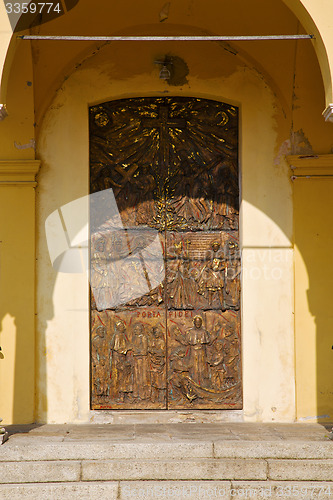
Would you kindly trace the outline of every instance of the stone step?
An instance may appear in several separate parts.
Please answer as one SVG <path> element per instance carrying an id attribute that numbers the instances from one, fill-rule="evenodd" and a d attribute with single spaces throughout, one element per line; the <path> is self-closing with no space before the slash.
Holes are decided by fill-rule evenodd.
<path id="1" fill-rule="evenodd" d="M 0 483 L 69 482 L 85 481 L 156 480 L 266 480 L 299 481 L 333 481 L 333 459 L 263 459 L 241 458 L 190 458 L 184 457 L 180 459 L 165 458 L 153 459 L 128 459 L 96 460 L 58 460 L 1 462 Z"/>
<path id="2" fill-rule="evenodd" d="M 60 482 L 54 483 L 24 484 L 0 484 L 0 496 L 1 500 L 20 500 L 24 499 L 49 500 L 72 500 L 76 499 L 83 500 L 102 500 L 106 499 L 110 500 L 114 500 L 118 499 L 119 484 L 117 482 L 95 483 L 70 482 L 66 483 Z"/>
<path id="3" fill-rule="evenodd" d="M 208 499 L 233 500 L 237 498 L 254 500 L 268 498 L 272 500 L 297 498 L 309 500 L 315 498 L 322 500 L 329 500 L 333 495 L 333 482 L 258 481 L 138 481 L 122 481 L 118 482 L 82 482 L 23 484 L 0 484 L 0 500 L 29 500 L 33 499 L 44 500 L 155 500 L 199 500 Z"/>
<path id="4" fill-rule="evenodd" d="M 207 427 L 136 426 L 132 427 L 110 426 L 89 427 L 85 426 L 46 426 L 27 432 L 18 432 L 10 436 L 9 441 L 0 447 L 0 499 L 74 500 L 79 499 L 118 500 L 153 499 L 178 500 L 252 498 L 288 498 L 323 499 L 333 497 L 333 443 L 329 440 L 325 429 L 314 427 L 253 426 L 230 424 L 226 426 Z"/>
<path id="5" fill-rule="evenodd" d="M 97 440 L 75 441 L 56 441 L 39 437 L 29 438 L 13 436 L 6 444 L 0 447 L 0 462 L 58 460 L 106 460 L 115 458 L 124 459 L 157 459 L 161 458 L 178 459 L 189 457 L 194 458 L 221 458 L 266 459 L 333 459 L 333 441 L 325 441 L 311 442 L 307 441 L 239 441 L 217 440 L 213 441 L 191 440 L 178 440 L 165 442 L 161 441 L 122 441 L 116 442 L 106 440 L 102 442 Z"/>

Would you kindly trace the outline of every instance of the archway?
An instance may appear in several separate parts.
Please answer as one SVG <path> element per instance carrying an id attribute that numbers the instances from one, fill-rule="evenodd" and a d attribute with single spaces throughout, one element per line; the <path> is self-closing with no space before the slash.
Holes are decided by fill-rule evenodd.
<path id="1" fill-rule="evenodd" d="M 35 154 L 33 150 L 20 149 L 13 145 L 15 141 L 18 146 L 29 144 L 31 137 L 17 141 L 17 134 L 23 122 L 18 119 L 20 108 L 18 99 L 29 94 L 25 88 L 34 89 L 34 97 L 24 97 L 24 103 L 35 104 L 35 120 L 30 119 L 31 128 L 35 125 L 38 157 L 42 159 L 38 191 L 38 255 L 37 272 L 39 281 L 37 330 L 39 375 L 38 384 L 39 403 L 38 416 L 40 420 L 66 421 L 89 418 L 88 375 L 88 337 L 81 338 L 81 332 L 88 332 L 87 317 L 75 308 L 78 320 L 69 319 L 66 307 L 86 307 L 82 294 L 69 292 L 86 286 L 53 274 L 46 252 L 43 229 L 45 217 L 62 205 L 87 194 L 88 164 L 87 154 L 88 134 L 88 107 L 111 99 L 168 96 L 235 102 L 241 109 L 242 212 L 244 224 L 242 228 L 242 247 L 247 256 L 248 275 L 244 282 L 246 324 L 245 322 L 244 368 L 246 373 L 244 414 L 247 419 L 292 420 L 294 411 L 292 358 L 293 340 L 292 313 L 292 204 L 288 170 L 283 157 L 293 146 L 296 153 L 311 154 L 312 150 L 322 152 L 327 146 L 328 140 L 320 123 L 321 101 L 323 95 L 316 58 L 308 41 L 306 57 L 310 57 L 310 70 L 302 60 L 300 88 L 307 79 L 306 67 L 315 79 L 316 100 L 308 98 L 309 84 L 301 97 L 299 108 L 294 92 L 296 42 L 283 42 L 267 45 L 257 42 L 243 50 L 239 44 L 163 45 L 78 45 L 66 44 L 36 43 L 32 43 L 34 78 L 27 78 L 17 58 L 26 42 L 20 41 L 15 50 L 14 64 L 6 66 L 16 84 L 9 87 L 12 108 L 17 113 L 3 123 L 7 147 L 13 157 L 23 159 Z M 119 29 L 123 34 L 157 33 L 215 33 L 223 29 L 248 31 L 250 17 L 248 1 L 243 13 L 229 8 L 230 24 L 222 23 L 219 8 L 212 0 L 209 6 L 187 15 L 185 2 L 178 4 L 177 10 L 171 12 L 170 21 L 159 23 L 147 8 L 140 12 L 137 4 L 117 6 L 110 30 Z M 297 29 L 297 20 L 280 2 L 274 1 L 274 12 L 279 14 L 271 20 L 261 2 L 256 1 L 253 15 L 256 19 L 252 33 L 280 31 L 282 18 L 289 33 Z M 166 54 L 177 55 L 189 70 L 181 85 L 171 85 L 158 79 L 159 69 L 153 62 Z M 67 22 L 52 25 L 55 33 L 68 33 L 70 27 L 82 35 L 87 4 L 82 2 L 76 17 L 75 8 Z M 281 287 L 268 286 L 267 279 L 274 279 L 275 274 L 266 273 L 266 258 L 270 272 L 273 259 L 281 259 L 281 271 L 286 277 Z M 282 302 L 283 315 L 277 318 L 275 305 Z M 102 18 L 95 26 L 97 33 L 106 28 Z M 283 360 L 282 343 L 288 346 L 287 360 Z M 70 352 L 78 346 L 80 353 L 74 361 Z M 57 380 L 58 367 L 61 361 L 63 375 Z M 293 143 L 290 137 L 291 121 L 295 127 L 292 131 Z M 264 9 L 260 19 L 259 3 Z M 52 353 L 47 359 L 43 354 L 47 351 Z M 286 386 L 290 395 L 285 400 Z M 274 311 L 270 319 L 267 311 Z M 272 357 L 273 350 L 280 354 Z M 61 401 L 56 399 L 61 392 Z"/>

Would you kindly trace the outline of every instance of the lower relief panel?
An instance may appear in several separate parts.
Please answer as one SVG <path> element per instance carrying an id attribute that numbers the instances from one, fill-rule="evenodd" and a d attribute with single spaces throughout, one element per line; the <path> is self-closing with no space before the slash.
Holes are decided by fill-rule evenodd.
<path id="1" fill-rule="evenodd" d="M 92 387 L 92 409 L 166 409 L 166 368 L 165 309 L 161 308 L 141 308 L 134 311 L 128 310 L 118 312 L 109 310 L 100 312 L 92 310 L 92 339 L 91 343 L 92 357 L 91 383 Z"/>
<path id="2" fill-rule="evenodd" d="M 169 310 L 168 318 L 168 409 L 242 409 L 240 330 L 240 317 L 239 312 L 233 311 L 220 312 L 216 311 L 175 311 Z"/>

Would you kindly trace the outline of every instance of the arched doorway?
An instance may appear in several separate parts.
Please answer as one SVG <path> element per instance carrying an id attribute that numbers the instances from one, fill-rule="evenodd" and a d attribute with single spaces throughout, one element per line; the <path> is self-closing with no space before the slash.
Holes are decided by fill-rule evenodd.
<path id="1" fill-rule="evenodd" d="M 241 240 L 243 261 L 242 298 L 242 325 L 244 409 L 240 418 L 263 421 L 292 421 L 295 413 L 294 381 L 295 365 L 294 347 L 292 215 L 293 205 L 289 172 L 283 158 L 294 138 L 307 137 L 315 153 L 326 153 L 331 149 L 331 135 L 320 115 L 324 106 L 324 93 L 317 59 L 310 41 L 245 42 L 232 44 L 202 43 L 126 43 L 105 45 L 87 42 L 22 41 L 13 38 L 13 60 L 8 57 L 2 79 L 2 102 L 6 102 L 10 117 L 2 122 L 1 146 L 4 158 L 16 158 L 23 164 L 35 155 L 31 138 L 35 137 L 41 166 L 37 189 L 37 307 L 30 306 L 30 332 L 28 337 L 26 307 L 17 308 L 15 315 L 22 325 L 22 334 L 7 328 L 8 343 L 19 353 L 14 385 L 6 383 L 5 390 L 15 385 L 15 406 L 8 402 L 2 416 L 13 415 L 19 423 L 19 412 L 32 415 L 35 408 L 20 395 L 37 394 L 36 420 L 55 422 L 87 421 L 98 412 L 90 412 L 89 312 L 87 282 L 79 277 L 55 275 L 47 253 L 44 228 L 45 220 L 52 211 L 78 198 L 88 195 L 88 107 L 112 99 L 177 95 L 237 103 L 241 110 L 242 216 Z M 132 35 L 227 34 L 314 33 L 313 22 L 307 25 L 296 8 L 295 16 L 278 0 L 264 4 L 259 0 L 225 5 L 220 2 L 196 2 L 193 10 L 183 0 L 171 9 L 169 19 L 160 24 L 158 4 L 153 8 L 132 2 L 133 6 L 103 2 L 94 11 L 94 24 L 86 23 L 89 2 L 82 0 L 72 14 L 53 21 L 52 32 L 59 35 L 74 33 L 81 35 L 119 34 Z M 175 86 L 159 79 L 159 68 L 153 62 L 169 54 L 182 59 L 189 70 L 186 83 Z M 30 285 L 31 295 L 35 293 L 32 279 L 25 269 L 19 281 L 8 279 L 3 289 L 16 289 L 10 297 L 20 297 L 24 289 L 18 284 L 22 278 Z M 36 388 L 29 382 L 29 391 L 24 389 L 31 360 L 36 355 Z M 20 245 L 6 245 L 1 259 L 15 258 L 19 263 Z M 8 235 L 16 225 L 13 210 L 9 211 L 4 201 L 4 212 L 8 218 Z M 309 384 L 304 382 L 304 399 L 316 407 L 316 387 L 310 399 L 307 392 Z M 301 355 L 305 368 L 305 380 L 315 380 L 306 357 Z M 23 197 L 10 191 L 10 199 L 14 208 Z M 1 362 L 7 373 L 15 373 L 7 364 L 8 356 Z M 39 34 L 48 34 L 49 25 L 42 25 Z M 35 259 L 32 254 L 31 265 L 25 267 L 34 273 Z M 317 411 L 302 411 L 300 415 L 318 415 Z M 31 347 L 31 354 L 26 356 L 26 343 Z M 290 122 L 295 126 L 290 140 Z M 291 95 L 298 104 L 291 107 Z M 35 232 L 29 221 L 29 235 Z M 303 346 L 303 325 L 299 337 Z M 4 185 L 8 195 L 12 185 Z M 298 18 L 304 25 L 298 31 Z M 318 37 L 314 43 L 318 55 Z M 291 7 L 301 2 L 289 1 Z M 30 201 L 31 210 L 35 210 L 34 202 Z M 11 73 L 11 83 L 5 85 Z"/>

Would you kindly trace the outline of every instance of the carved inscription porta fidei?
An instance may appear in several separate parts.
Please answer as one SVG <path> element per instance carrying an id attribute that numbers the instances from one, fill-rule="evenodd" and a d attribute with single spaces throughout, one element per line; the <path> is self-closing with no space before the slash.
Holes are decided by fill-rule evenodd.
<path id="1" fill-rule="evenodd" d="M 242 408 L 240 314 L 240 280 L 238 156 L 238 109 L 228 104 L 204 99 L 175 97 L 127 99 L 109 102 L 90 107 L 90 193 L 99 193 L 102 204 L 97 203 L 93 196 L 90 209 L 91 360 L 91 405 L 93 409 L 237 409 Z"/>

